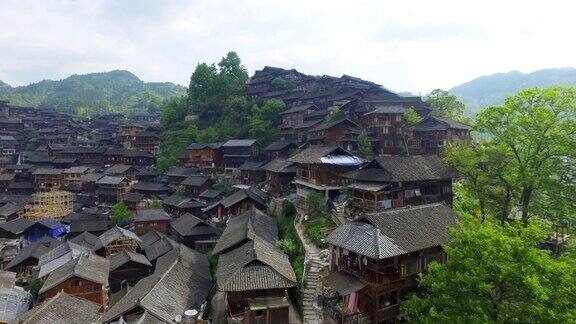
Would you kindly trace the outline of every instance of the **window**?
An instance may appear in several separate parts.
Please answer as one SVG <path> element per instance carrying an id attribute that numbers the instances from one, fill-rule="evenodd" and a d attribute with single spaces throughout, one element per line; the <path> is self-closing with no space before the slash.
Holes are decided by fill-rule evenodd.
<path id="1" fill-rule="evenodd" d="M 443 194 L 447 194 L 452 192 L 452 187 L 450 186 L 443 186 L 442 188 L 442 192 Z"/>
<path id="2" fill-rule="evenodd" d="M 389 132 L 389 127 L 383 127 L 383 134 L 388 134 Z"/>
<path id="3" fill-rule="evenodd" d="M 402 264 L 401 271 L 402 276 L 407 276 L 411 275 L 416 274 L 419 272 L 419 259 L 418 257 L 414 257 L 407 260 Z"/>
<path id="4" fill-rule="evenodd" d="M 396 134 L 401 135 L 402 133 L 402 128 L 396 128 Z"/>
<path id="5" fill-rule="evenodd" d="M 405 190 L 404 193 L 405 198 L 409 198 L 421 196 L 420 189 L 408 189 L 410 190 Z"/>
<path id="6" fill-rule="evenodd" d="M 392 292 L 387 292 L 380 295 L 379 298 L 379 309 L 383 309 L 389 307 L 394 306 L 398 304 L 398 295 L 397 291 L 390 291 Z"/>
<path id="7" fill-rule="evenodd" d="M 445 141 L 444 140 L 440 140 L 439 142 L 438 140 L 438 146 L 440 146 L 440 147 L 445 145 Z"/>
<path id="8" fill-rule="evenodd" d="M 397 122 L 401 122 L 402 120 L 402 115 L 396 115 L 395 119 Z"/>

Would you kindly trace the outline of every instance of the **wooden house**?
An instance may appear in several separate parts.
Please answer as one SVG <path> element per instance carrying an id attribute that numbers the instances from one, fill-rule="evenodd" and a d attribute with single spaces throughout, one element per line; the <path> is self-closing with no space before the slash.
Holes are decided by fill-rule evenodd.
<path id="1" fill-rule="evenodd" d="M 281 130 L 285 132 L 284 136 L 286 140 L 290 140 L 297 141 L 297 139 L 292 131 L 292 130 L 301 125 L 305 123 L 305 118 L 311 113 L 319 109 L 316 105 L 312 104 L 306 104 L 304 105 L 299 105 L 287 108 L 280 113 L 282 119 Z"/>
<path id="2" fill-rule="evenodd" d="M 213 204 L 205 208 L 204 212 L 208 216 L 219 221 L 224 221 L 229 218 L 237 216 L 250 209 L 255 208 L 263 210 L 267 209 L 267 197 L 265 193 L 258 189 L 254 188 L 247 189 L 241 189 Z"/>
<path id="3" fill-rule="evenodd" d="M 209 189 L 213 186 L 214 182 L 209 176 L 203 175 L 192 175 L 183 180 L 180 185 L 184 187 L 186 193 L 190 195 L 197 196 L 204 191 Z"/>
<path id="4" fill-rule="evenodd" d="M 221 233 L 221 230 L 201 219 L 191 214 L 187 213 L 175 219 L 171 223 L 171 227 L 172 233 L 174 233 L 178 242 L 185 245 L 190 248 L 198 251 L 204 253 L 210 252 L 217 241 L 217 239 Z"/>
<path id="5" fill-rule="evenodd" d="M 353 200 L 351 205 L 359 212 L 372 212 L 407 206 L 412 206 L 439 202 L 443 202 L 450 206 L 452 205 L 452 179 L 457 176 L 455 169 L 447 165 L 438 156 L 410 156 L 404 157 L 382 156 L 376 158 L 360 169 L 347 173 L 343 176 L 353 182 L 347 186 L 352 189 Z"/>
<path id="6" fill-rule="evenodd" d="M 82 178 L 85 174 L 89 173 L 91 169 L 89 167 L 81 166 L 74 166 L 76 167 L 71 167 L 62 171 L 62 186 L 65 190 L 74 191 L 80 191 L 82 184 Z"/>
<path id="7" fill-rule="evenodd" d="M 340 194 L 341 190 L 349 184 L 350 180 L 341 176 L 345 173 L 357 169 L 361 166 L 363 162 L 360 158 L 337 146 L 310 146 L 287 160 L 296 164 L 296 177 L 295 181 L 296 187 L 296 204 L 298 208 L 303 208 L 306 196 L 311 192 L 316 192 L 321 194 L 328 200 L 334 201 Z"/>
<path id="8" fill-rule="evenodd" d="M 431 116 L 426 118 L 419 123 L 409 128 L 410 133 L 408 141 L 408 147 L 411 152 L 424 155 L 437 154 L 442 154 L 445 146 L 451 143 L 468 142 L 471 140 L 470 133 L 470 127 L 462 123 L 447 118 Z"/>
<path id="9" fill-rule="evenodd" d="M 358 149 L 358 137 L 361 130 L 359 125 L 347 118 L 343 118 L 335 121 L 325 121 L 311 128 L 308 132 L 307 138 L 309 143 L 315 145 L 336 145 L 344 148 L 349 151 L 353 151 Z"/>
<path id="10" fill-rule="evenodd" d="M 141 241 L 140 246 L 146 257 L 152 264 L 156 264 L 158 259 L 165 255 L 170 253 L 179 247 L 180 245 L 175 241 L 166 235 L 154 230 L 152 230 L 140 237 Z"/>
<path id="11" fill-rule="evenodd" d="M 210 264 L 206 255 L 199 253 L 179 244 L 178 248 L 160 258 L 153 274 L 142 279 L 133 287 L 99 319 L 99 323 L 118 323 L 119 320 L 130 323 L 174 323 L 176 318 L 184 318 L 184 322 L 195 319 L 185 317 L 192 308 L 197 316 L 200 310 L 204 308 L 213 284 L 210 272 Z M 206 317 L 197 320 L 199 321 L 206 320 Z"/>
<path id="12" fill-rule="evenodd" d="M 168 179 L 167 179 L 169 184 L 172 185 L 178 185 L 188 177 L 193 176 L 197 174 L 198 170 L 197 168 L 189 167 L 171 166 L 165 173 Z"/>
<path id="13" fill-rule="evenodd" d="M 328 235 L 325 241 L 329 244 L 331 256 L 330 274 L 323 278 L 324 292 L 320 299 L 325 315 L 330 317 L 334 322 L 341 323 L 361 322 L 380 323 L 387 321 L 392 322 L 400 320 L 400 301 L 418 289 L 417 276 L 426 270 L 431 261 L 446 262 L 446 257 L 441 247 L 451 239 L 448 229 L 456 224 L 460 217 L 444 204 L 432 204 L 408 208 L 404 208 L 367 215 L 359 221 L 345 223 Z"/>
<path id="14" fill-rule="evenodd" d="M 16 273 L 4 271 L 0 271 L 0 322 L 5 324 L 12 323 L 21 316 L 28 310 L 29 306 L 32 301 L 32 297 L 30 293 L 22 287 L 16 285 Z"/>
<path id="15" fill-rule="evenodd" d="M 296 173 L 296 166 L 294 162 L 279 158 L 277 158 L 262 166 L 262 168 L 265 172 L 265 189 L 271 194 L 275 196 L 281 196 L 293 189 L 293 183 Z"/>
<path id="16" fill-rule="evenodd" d="M 124 177 L 120 176 L 104 176 L 99 179 L 95 182 L 96 188 L 96 193 L 98 197 L 98 201 L 102 203 L 110 204 L 114 204 L 122 200 L 124 196 L 129 190 L 129 180 Z"/>
<path id="17" fill-rule="evenodd" d="M 152 265 L 144 255 L 131 252 L 123 251 L 114 255 L 110 258 L 109 279 L 109 284 L 111 293 L 115 293 L 128 286 L 133 287 L 142 279 L 151 274 L 152 270 Z"/>
<path id="18" fill-rule="evenodd" d="M 39 259 L 42 255 L 61 244 L 59 240 L 49 237 L 44 237 L 39 240 L 22 248 L 14 258 L 6 265 L 5 270 L 16 272 L 18 277 L 24 280 L 30 276 L 34 268 L 38 266 Z"/>
<path id="19" fill-rule="evenodd" d="M 42 191 L 53 190 L 57 190 L 61 188 L 63 179 L 63 169 L 56 169 L 38 168 L 33 173 L 35 183 L 38 189 Z"/>
<path id="20" fill-rule="evenodd" d="M 98 165 L 104 162 L 104 155 L 107 149 L 103 147 L 89 147 L 73 146 L 69 146 L 61 151 L 61 157 L 66 158 L 76 158 L 81 164 L 86 165 Z"/>
<path id="21" fill-rule="evenodd" d="M 139 181 L 134 183 L 131 188 L 131 192 L 143 194 L 145 197 L 150 198 L 157 197 L 163 195 L 169 194 L 172 190 L 163 183 L 157 182 L 151 182 Z"/>
<path id="22" fill-rule="evenodd" d="M 0 224 L 0 238 L 5 239 L 24 239 L 26 230 L 32 226 L 34 222 L 24 218 L 18 218 L 1 223 Z"/>
<path id="23" fill-rule="evenodd" d="M 230 320 L 245 323 L 262 323 L 266 324 L 279 323 L 288 323 L 290 304 L 288 300 L 288 289 L 294 287 L 297 283 L 295 274 L 287 255 L 272 243 L 258 237 L 230 251 L 219 256 L 216 277 L 218 290 L 225 294 L 228 316 Z"/>
<path id="24" fill-rule="evenodd" d="M 247 161 L 237 168 L 240 172 L 240 179 L 243 185 L 256 185 L 264 181 L 265 175 L 265 171 L 261 168 L 264 163 L 255 161 Z"/>
<path id="25" fill-rule="evenodd" d="M 124 251 L 136 253 L 140 243 L 141 239 L 134 233 L 128 230 L 115 226 L 99 236 L 100 241 L 105 250 L 106 257 L 109 257 L 117 253 Z"/>
<path id="26" fill-rule="evenodd" d="M 140 236 L 145 234 L 150 231 L 153 230 L 166 234 L 168 233 L 170 221 L 172 220 L 172 217 L 162 209 L 138 209 L 134 218 L 134 226 L 136 234 Z"/>
<path id="27" fill-rule="evenodd" d="M 108 306 L 108 277 L 110 261 L 94 254 L 80 255 L 79 257 L 68 262 L 52 272 L 48 276 L 39 292 L 39 297 L 45 300 L 55 297 L 59 292 L 63 291 L 68 294 L 91 301 L 100 305 L 100 310 L 104 312 Z"/>
<path id="28" fill-rule="evenodd" d="M 187 213 L 198 214 L 202 214 L 202 209 L 208 205 L 206 203 L 194 198 L 177 194 L 173 194 L 173 195 L 163 198 L 162 203 L 164 210 L 171 214 L 176 215 L 183 215 Z"/>
<path id="29" fill-rule="evenodd" d="M 133 181 L 136 179 L 136 175 L 140 170 L 135 167 L 131 165 L 121 164 L 115 164 L 108 168 L 104 171 L 105 175 L 112 176 L 121 176 L 126 178 L 131 181 Z"/>
<path id="30" fill-rule="evenodd" d="M 378 140 L 378 151 L 380 154 L 393 155 L 399 155 L 406 146 L 405 130 L 406 124 L 404 117 L 405 107 L 397 104 L 395 105 L 385 102 L 381 103 L 374 103 L 368 104 L 369 111 L 363 114 L 360 118 L 360 125 L 368 130 L 371 136 Z"/>
<path id="31" fill-rule="evenodd" d="M 147 202 L 144 197 L 145 197 L 145 195 L 140 193 L 131 192 L 127 192 L 124 196 L 122 200 L 126 205 L 128 208 L 134 211 L 135 210 L 143 208 L 147 206 Z"/>
<path id="32" fill-rule="evenodd" d="M 184 166 L 193 166 L 204 172 L 210 172 L 213 170 L 218 170 L 224 167 L 222 152 L 222 143 L 192 143 L 187 147 L 183 162 Z"/>
<path id="33" fill-rule="evenodd" d="M 267 146 L 264 150 L 266 153 L 268 160 L 272 160 L 278 158 L 288 158 L 291 154 L 297 147 L 296 144 L 290 141 L 275 141 Z"/>
<path id="34" fill-rule="evenodd" d="M 258 144 L 256 140 L 252 139 L 235 139 L 225 142 L 222 146 L 223 157 L 224 165 L 225 169 L 235 169 L 247 161 L 252 161 L 256 159 L 258 154 Z"/>

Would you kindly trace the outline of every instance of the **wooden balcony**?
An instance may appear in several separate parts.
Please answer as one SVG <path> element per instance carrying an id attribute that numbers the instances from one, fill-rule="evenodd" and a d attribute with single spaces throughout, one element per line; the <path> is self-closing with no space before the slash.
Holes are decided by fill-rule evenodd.
<path id="1" fill-rule="evenodd" d="M 355 324 L 366 323 L 370 318 L 368 314 L 364 314 L 359 312 L 349 313 L 345 310 L 346 308 L 343 302 L 341 297 L 333 297 L 331 298 L 323 296 L 319 296 L 319 302 L 325 313 L 327 313 L 336 323 L 343 324 Z"/>

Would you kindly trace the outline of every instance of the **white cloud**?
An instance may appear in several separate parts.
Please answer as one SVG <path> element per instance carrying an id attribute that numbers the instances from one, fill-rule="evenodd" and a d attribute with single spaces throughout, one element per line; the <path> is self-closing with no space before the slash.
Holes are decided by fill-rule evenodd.
<path id="1" fill-rule="evenodd" d="M 436 87 L 447 88 L 484 74 L 514 70 L 529 71 L 550 67 L 575 66 L 576 46 L 570 39 L 576 24 L 571 15 L 576 6 L 572 2 L 490 1 L 475 2 L 463 1 L 274 1 L 255 0 L 249 1 L 201 1 L 103 0 L 61 1 L 5 0 L 0 3 L 0 19 L 3 23 L 0 35 L 0 79 L 16 86 L 47 78 L 62 78 L 74 73 L 83 73 L 115 69 L 127 69 L 148 81 L 171 81 L 186 85 L 196 63 L 216 61 L 229 50 L 237 50 L 250 72 L 268 65 L 295 68 L 305 73 L 338 75 L 349 74 L 380 83 L 390 89 L 426 92 Z"/>

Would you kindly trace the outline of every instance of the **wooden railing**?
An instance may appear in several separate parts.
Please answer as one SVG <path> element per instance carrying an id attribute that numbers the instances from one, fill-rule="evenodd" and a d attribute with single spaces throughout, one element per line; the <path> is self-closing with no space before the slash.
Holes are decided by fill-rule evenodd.
<path id="1" fill-rule="evenodd" d="M 342 297 L 333 297 L 319 296 L 319 300 L 320 304 L 325 312 L 337 322 L 335 323 L 344 324 L 357 324 L 364 323 L 366 319 L 370 319 L 368 315 L 357 312 L 350 314 L 346 314 L 338 307 L 338 303 Z"/>

